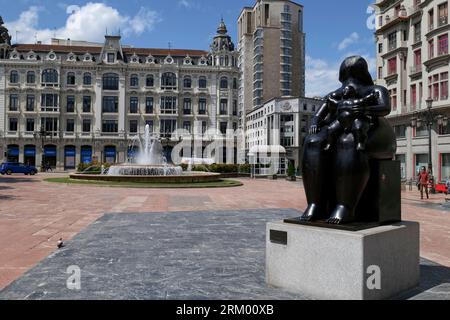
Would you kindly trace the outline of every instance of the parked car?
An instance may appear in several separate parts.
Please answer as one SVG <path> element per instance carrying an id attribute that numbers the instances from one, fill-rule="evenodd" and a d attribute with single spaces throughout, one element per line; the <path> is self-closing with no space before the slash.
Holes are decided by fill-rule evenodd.
<path id="1" fill-rule="evenodd" d="M 38 173 L 38 169 L 34 166 L 28 165 L 21 163 L 5 162 L 7 163 L 2 163 L 0 166 L 0 174 L 5 175 L 5 174 L 10 175 L 13 173 L 22 173 L 26 175 L 34 175 Z"/>

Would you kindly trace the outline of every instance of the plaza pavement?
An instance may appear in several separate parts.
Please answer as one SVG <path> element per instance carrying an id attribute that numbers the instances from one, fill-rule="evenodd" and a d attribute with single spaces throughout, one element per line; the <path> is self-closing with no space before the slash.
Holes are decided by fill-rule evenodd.
<path id="1" fill-rule="evenodd" d="M 69 185 L 44 182 L 44 178 L 62 176 L 61 174 L 42 174 L 34 177 L 16 176 L 0 176 L 0 289 L 8 285 L 50 254 L 55 251 L 58 239 L 62 238 L 67 242 L 106 213 L 142 213 L 155 212 L 218 211 L 289 208 L 301 209 L 307 206 L 301 181 L 295 183 L 282 180 L 260 180 L 240 179 L 245 185 L 235 188 L 203 189 L 149 189 L 113 188 L 83 185 Z M 421 201 L 417 190 L 402 192 L 402 208 L 404 220 L 418 221 L 421 225 L 421 257 L 450 268 L 450 210 L 441 206 L 445 199 L 445 195 L 432 195 L 431 200 Z"/>

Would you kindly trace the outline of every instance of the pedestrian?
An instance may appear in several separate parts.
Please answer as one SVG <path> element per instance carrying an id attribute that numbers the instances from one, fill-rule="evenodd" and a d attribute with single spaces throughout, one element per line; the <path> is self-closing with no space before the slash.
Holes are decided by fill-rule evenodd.
<path id="1" fill-rule="evenodd" d="M 425 167 L 422 167 L 422 169 L 418 176 L 420 187 L 421 198 L 423 201 L 424 197 L 423 192 L 425 191 L 427 199 L 429 199 L 428 187 L 429 181 L 429 175 Z"/>

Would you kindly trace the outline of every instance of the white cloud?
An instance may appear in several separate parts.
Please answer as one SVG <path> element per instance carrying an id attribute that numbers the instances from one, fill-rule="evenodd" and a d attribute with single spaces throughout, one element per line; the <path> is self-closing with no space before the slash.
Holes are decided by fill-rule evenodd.
<path id="1" fill-rule="evenodd" d="M 180 0 L 179 2 L 178 0 L 178 5 L 187 8 L 191 7 L 192 4 L 187 0 Z"/>
<path id="2" fill-rule="evenodd" d="M 18 31 L 19 43 L 34 43 L 36 39 L 45 43 L 49 43 L 51 38 L 55 36 L 59 38 L 69 38 L 75 40 L 98 41 L 103 41 L 104 35 L 107 28 L 111 32 L 117 32 L 120 28 L 127 34 L 134 34 L 139 35 L 146 31 L 152 31 L 155 24 L 162 21 L 158 13 L 142 6 L 138 13 L 133 17 L 123 15 L 116 9 L 103 3 L 94 3 L 90 2 L 83 6 L 70 5 L 65 8 L 68 15 L 65 25 L 59 28 L 54 29 L 44 28 L 39 28 L 39 15 L 43 8 L 36 6 L 32 6 L 27 10 L 21 13 L 17 20 L 5 23 L 13 35 Z"/>
<path id="3" fill-rule="evenodd" d="M 373 76 L 375 74 L 376 66 L 376 58 L 368 53 L 353 51 L 355 52 L 346 52 L 346 54 L 341 56 L 338 60 L 332 62 L 321 59 L 317 59 L 307 55 L 306 58 L 306 95 L 309 97 L 313 97 L 318 96 L 322 97 L 335 90 L 340 87 L 339 76 L 339 71 L 341 63 L 346 57 L 358 55 L 363 57 L 367 62 L 369 66 L 369 70 Z"/>
<path id="4" fill-rule="evenodd" d="M 338 48 L 339 51 L 345 50 L 347 48 L 351 45 L 358 42 L 359 38 L 359 34 L 355 32 L 354 32 L 351 34 L 339 43 Z"/>
<path id="5" fill-rule="evenodd" d="M 306 55 L 306 95 L 309 97 L 314 97 L 318 96 L 322 97 L 331 92 L 339 87 L 339 83 L 338 78 L 340 65 L 337 63 L 330 63 L 324 60 L 320 59 L 316 59 Z"/>

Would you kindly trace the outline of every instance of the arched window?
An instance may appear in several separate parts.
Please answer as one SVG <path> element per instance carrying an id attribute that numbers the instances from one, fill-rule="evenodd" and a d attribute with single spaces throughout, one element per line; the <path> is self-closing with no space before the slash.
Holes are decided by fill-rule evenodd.
<path id="1" fill-rule="evenodd" d="M 16 84 L 19 83 L 19 75 L 17 71 L 13 70 L 12 72 L 11 70 L 10 77 L 10 83 Z"/>
<path id="2" fill-rule="evenodd" d="M 222 66 L 224 65 L 224 57 L 222 56 L 220 56 L 220 57 L 219 61 L 220 59 L 219 65 Z"/>
<path id="3" fill-rule="evenodd" d="M 112 73 L 108 73 L 103 75 L 103 89 L 106 90 L 118 90 L 119 88 L 119 76 L 116 74 Z"/>
<path id="4" fill-rule="evenodd" d="M 207 86 L 207 82 L 206 77 L 203 77 L 203 76 L 199 78 L 199 88 L 206 88 Z"/>
<path id="5" fill-rule="evenodd" d="M 154 79 L 153 75 L 147 75 L 146 80 L 146 86 L 149 87 L 154 87 Z"/>
<path id="6" fill-rule="evenodd" d="M 86 72 L 85 74 L 84 72 L 83 79 L 83 85 L 91 85 L 92 83 L 92 77 L 90 73 Z"/>
<path id="7" fill-rule="evenodd" d="M 54 69 L 47 69 L 42 72 L 42 83 L 45 84 L 57 84 L 58 82 L 58 72 Z"/>
<path id="8" fill-rule="evenodd" d="M 229 64 L 229 57 L 227 56 L 225 56 L 225 66 L 228 66 Z"/>
<path id="9" fill-rule="evenodd" d="M 183 87 L 186 88 L 191 88 L 192 84 L 192 81 L 190 76 L 186 76 L 185 78 L 184 76 L 183 83 Z"/>
<path id="10" fill-rule="evenodd" d="M 28 71 L 27 74 L 27 83 L 30 84 L 34 84 L 35 82 L 35 72 L 33 71 Z"/>
<path id="11" fill-rule="evenodd" d="M 67 75 L 67 85 L 75 85 L 75 73 L 71 72 L 70 71 Z"/>
<path id="12" fill-rule="evenodd" d="M 175 89 L 177 86 L 177 78 L 175 74 L 171 72 L 167 72 L 162 75 L 161 82 L 161 88 L 164 89 Z"/>
<path id="13" fill-rule="evenodd" d="M 228 89 L 228 78 L 226 77 L 221 77 L 220 80 L 220 88 L 223 89 Z"/>
<path id="14" fill-rule="evenodd" d="M 130 77 L 130 86 L 133 87 L 138 87 L 139 85 L 139 78 L 137 74 L 132 74 Z"/>

